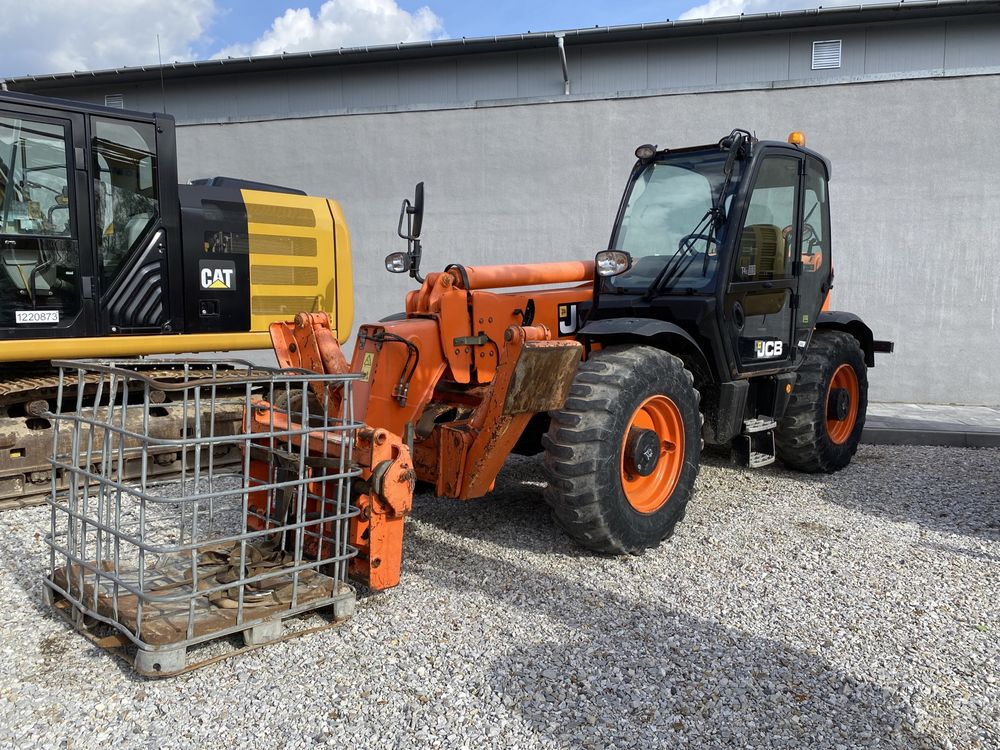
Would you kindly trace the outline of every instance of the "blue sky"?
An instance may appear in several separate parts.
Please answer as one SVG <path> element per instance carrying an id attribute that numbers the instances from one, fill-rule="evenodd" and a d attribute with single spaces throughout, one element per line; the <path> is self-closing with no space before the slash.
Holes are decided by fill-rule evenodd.
<path id="1" fill-rule="evenodd" d="M 594 0 L 572 0 L 473 2 L 458 0 L 430 0 L 426 2 L 397 1 L 402 9 L 412 12 L 427 5 L 442 19 L 450 37 L 470 37 L 563 29 L 625 24 L 675 19 L 684 11 L 701 3 L 694 0 L 644 1 L 623 3 Z M 238 12 L 228 14 L 212 30 L 226 45 L 254 39 L 289 7 L 308 7 L 315 13 L 323 1 L 289 2 L 285 0 L 259 0 L 241 7 Z M 238 6 L 235 2 L 225 5 Z"/>
<path id="2" fill-rule="evenodd" d="M 89 70 L 156 64 L 158 34 L 163 62 L 230 56 L 256 55 L 446 38 L 490 36 L 542 31 L 752 13 L 817 6 L 808 0 L 635 0 L 626 3 L 591 0 L 499 0 L 481 3 L 458 0 L 255 0 L 107 0 L 95 1 L 69 0 L 0 0 L 0 50 L 0 77 Z M 857 0 L 821 0 L 823 5 L 856 4 Z"/>

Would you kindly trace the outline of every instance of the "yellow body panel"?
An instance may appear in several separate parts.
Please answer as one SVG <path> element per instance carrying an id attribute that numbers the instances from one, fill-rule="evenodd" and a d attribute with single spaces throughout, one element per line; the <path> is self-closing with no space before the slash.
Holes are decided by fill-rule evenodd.
<path id="1" fill-rule="evenodd" d="M 34 361 L 52 359 L 124 357 L 195 352 L 270 349 L 269 326 L 273 321 L 290 319 L 300 312 L 328 312 L 341 344 L 350 336 L 353 319 L 353 284 L 349 232 L 339 203 L 324 198 L 250 190 L 241 190 L 247 213 L 249 244 L 251 327 L 250 332 L 97 336 L 90 338 L 31 338 L 28 330 L 25 339 L 0 340 L 0 362 Z"/>
<path id="2" fill-rule="evenodd" d="M 250 262 L 251 330 L 265 332 L 272 321 L 289 319 L 299 312 L 328 312 L 341 343 L 349 337 L 353 315 L 350 239 L 340 206 L 336 202 L 322 198 L 248 190 L 241 190 L 247 212 Z"/>

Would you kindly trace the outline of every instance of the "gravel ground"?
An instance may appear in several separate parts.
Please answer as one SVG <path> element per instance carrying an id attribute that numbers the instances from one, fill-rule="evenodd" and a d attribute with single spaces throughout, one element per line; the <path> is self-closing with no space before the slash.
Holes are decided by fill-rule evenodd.
<path id="1" fill-rule="evenodd" d="M 403 580 L 397 590 L 361 597 L 355 618 L 339 628 L 259 649 L 175 679 L 142 680 L 46 612 L 40 598 L 47 509 L 4 513 L 5 534 L 0 540 L 0 581 L 8 603 L 0 615 L 0 747 L 263 747 L 575 747 L 1000 748 L 1000 450 L 864 446 L 852 466 L 835 476 L 811 477 L 771 468 L 747 473 L 710 456 L 701 472 L 694 501 L 672 540 L 640 558 L 595 557 L 571 545 L 553 525 L 540 499 L 542 476 L 536 460 L 511 461 L 491 498 L 465 504 L 420 497 L 408 525 Z"/>

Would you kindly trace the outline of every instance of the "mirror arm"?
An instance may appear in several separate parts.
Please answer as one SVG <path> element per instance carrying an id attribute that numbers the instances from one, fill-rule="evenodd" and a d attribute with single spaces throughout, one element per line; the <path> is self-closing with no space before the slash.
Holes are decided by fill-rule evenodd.
<path id="1" fill-rule="evenodd" d="M 422 253 L 421 243 L 419 239 L 411 241 L 411 246 L 409 251 L 411 258 L 411 263 L 410 274 L 418 283 L 423 284 L 425 278 L 420 275 L 419 270 L 420 261 Z"/>
<path id="2" fill-rule="evenodd" d="M 408 199 L 404 199 L 401 207 L 397 230 L 397 235 L 402 239 L 410 240 L 411 239 L 409 224 L 409 211 L 411 205 Z M 404 218 L 408 218 L 408 225 L 407 234 L 403 234 L 403 226 Z"/>

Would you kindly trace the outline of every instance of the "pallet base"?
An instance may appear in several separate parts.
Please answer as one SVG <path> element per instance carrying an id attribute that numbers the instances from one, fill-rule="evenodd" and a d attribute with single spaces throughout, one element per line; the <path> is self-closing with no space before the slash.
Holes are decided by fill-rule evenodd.
<path id="1" fill-rule="evenodd" d="M 153 678 L 176 676 L 219 662 L 267 645 L 325 631 L 342 624 L 354 614 L 357 594 L 350 585 L 341 583 L 339 592 L 322 607 L 303 608 L 283 613 L 281 617 L 255 621 L 234 627 L 193 644 L 141 648 L 122 633 L 115 632 L 103 636 L 96 631 L 100 628 L 111 630 L 110 624 L 102 616 L 81 609 L 48 587 L 43 590 L 46 603 L 78 632 L 95 645 L 127 663 L 140 675 Z M 224 653 L 198 658 L 192 647 L 219 642 L 238 634 L 242 636 L 243 646 L 235 646 Z M 323 625 L 292 630 L 287 627 L 287 623 L 297 621 L 303 614 L 318 614 L 329 619 Z"/>

